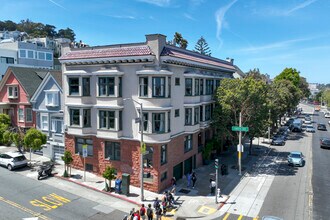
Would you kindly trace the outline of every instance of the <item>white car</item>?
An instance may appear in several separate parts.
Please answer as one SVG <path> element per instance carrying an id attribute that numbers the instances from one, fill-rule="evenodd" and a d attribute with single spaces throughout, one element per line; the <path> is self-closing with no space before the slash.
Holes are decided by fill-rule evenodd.
<path id="1" fill-rule="evenodd" d="M 312 121 L 310 120 L 305 120 L 304 123 L 307 124 L 312 124 Z"/>
<path id="2" fill-rule="evenodd" d="M 326 113 L 325 116 L 325 118 L 330 118 L 330 113 Z"/>
<path id="3" fill-rule="evenodd" d="M 27 166 L 28 161 L 27 161 L 26 157 L 22 154 L 18 152 L 7 152 L 9 153 L 4 153 L 0 154 L 0 165 L 4 166 L 8 168 L 8 170 L 11 170 L 19 167 L 23 167 Z"/>
<path id="4" fill-rule="evenodd" d="M 313 125 L 307 125 L 306 128 L 306 132 L 316 133 L 315 132 L 315 127 L 314 129 Z"/>

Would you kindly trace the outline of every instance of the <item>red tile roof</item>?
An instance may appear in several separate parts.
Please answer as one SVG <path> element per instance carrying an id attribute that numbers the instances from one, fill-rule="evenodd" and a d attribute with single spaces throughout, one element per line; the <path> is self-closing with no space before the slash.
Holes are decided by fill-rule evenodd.
<path id="1" fill-rule="evenodd" d="M 65 60 L 82 59 L 103 58 L 116 57 L 137 56 L 152 55 L 152 52 L 148 46 L 144 45 L 143 45 L 138 46 L 117 47 L 101 48 L 93 48 L 93 47 L 86 49 L 86 48 L 79 50 L 73 50 L 65 54 L 60 57 L 60 60 Z"/>
<path id="2" fill-rule="evenodd" d="M 211 65 L 228 69 L 235 71 L 235 67 L 230 62 L 222 60 L 212 57 L 200 54 L 199 53 L 186 50 L 178 48 L 166 46 L 163 50 L 161 54 L 161 56 L 168 56 L 187 60 L 201 63 Z"/>

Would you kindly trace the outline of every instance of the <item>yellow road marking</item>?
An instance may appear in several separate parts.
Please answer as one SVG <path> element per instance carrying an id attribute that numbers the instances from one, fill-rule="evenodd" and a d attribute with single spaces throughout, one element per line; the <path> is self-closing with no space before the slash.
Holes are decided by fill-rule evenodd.
<path id="1" fill-rule="evenodd" d="M 258 220 L 259 219 L 258 215 L 257 217 L 253 218 L 253 220 Z"/>
<path id="2" fill-rule="evenodd" d="M 225 220 L 229 217 L 230 213 L 227 213 L 222 220 Z"/>
<path id="3" fill-rule="evenodd" d="M 241 214 L 237 220 L 241 220 L 243 218 L 243 214 L 242 216 Z"/>
<path id="4" fill-rule="evenodd" d="M 201 206 L 198 210 L 199 213 L 202 213 L 208 215 L 212 214 L 216 212 L 216 209 L 205 206 Z"/>
<path id="5" fill-rule="evenodd" d="M 18 204 L 12 201 L 6 199 L 2 197 L 0 197 L 0 201 L 4 202 L 23 211 L 28 213 L 34 216 L 34 217 L 38 217 L 45 220 L 49 220 L 49 218 L 45 216 L 40 213 L 38 213 L 32 210 Z"/>

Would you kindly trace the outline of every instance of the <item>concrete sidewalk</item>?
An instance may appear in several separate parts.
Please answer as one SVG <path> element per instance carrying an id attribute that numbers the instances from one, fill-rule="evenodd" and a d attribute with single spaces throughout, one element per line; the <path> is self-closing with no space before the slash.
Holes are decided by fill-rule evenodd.
<path id="1" fill-rule="evenodd" d="M 268 148 L 268 144 L 263 144 L 259 142 L 260 146 L 255 146 L 259 143 L 257 139 L 253 141 L 254 147 L 254 155 L 248 155 L 248 147 L 242 154 L 242 175 L 238 176 L 237 163 L 237 155 L 236 148 L 232 147 L 228 150 L 224 152 L 218 157 L 221 164 L 227 165 L 228 169 L 228 175 L 220 176 L 218 184 L 221 190 L 221 197 L 218 197 L 218 203 L 215 202 L 215 196 L 210 196 L 209 179 L 215 174 L 214 161 L 209 164 L 194 170 L 197 176 L 196 184 L 194 188 L 188 188 L 186 179 L 181 179 L 177 181 L 177 187 L 175 196 L 176 204 L 176 208 L 167 213 L 167 218 L 162 219 L 175 219 L 179 217 L 182 219 L 188 218 L 209 219 L 221 216 L 220 209 L 230 197 L 230 193 L 240 184 L 241 180 L 245 178 L 244 174 L 251 169 L 258 159 Z M 114 192 L 106 192 L 102 190 L 105 188 L 105 183 L 103 178 L 92 173 L 85 172 L 85 176 L 86 180 L 84 180 L 84 171 L 71 168 L 71 178 L 66 178 L 62 177 L 64 170 L 64 165 L 56 164 L 54 173 L 58 173 L 55 176 L 62 181 L 68 181 L 104 194 L 124 200 L 132 204 L 132 206 L 127 208 L 127 212 L 133 208 L 137 208 L 141 204 L 140 197 L 140 188 L 132 186 L 130 186 L 130 194 L 127 196 L 122 194 L 118 194 Z M 144 190 L 144 205 L 151 204 L 156 197 L 161 198 L 163 194 L 159 194 Z M 32 168 L 45 161 L 49 161 L 49 159 L 33 152 L 32 157 Z M 17 150 L 15 147 L 0 147 L 0 152 Z M 30 173 L 19 172 L 25 175 L 33 178 Z M 24 154 L 29 160 L 29 152 Z M 111 186 L 116 186 L 113 180 Z"/>

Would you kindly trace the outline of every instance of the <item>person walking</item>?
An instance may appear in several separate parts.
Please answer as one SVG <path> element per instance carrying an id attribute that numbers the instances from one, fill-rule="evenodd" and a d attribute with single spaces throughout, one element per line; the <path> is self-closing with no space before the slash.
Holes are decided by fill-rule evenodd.
<path id="1" fill-rule="evenodd" d="M 187 186 L 189 189 L 191 185 L 191 181 L 192 177 L 191 173 L 188 173 L 187 176 Z"/>
<path id="2" fill-rule="evenodd" d="M 162 210 L 160 206 L 158 206 L 155 211 L 156 215 L 156 220 L 161 220 L 162 218 Z"/>
<path id="3" fill-rule="evenodd" d="M 148 220 L 153 220 L 153 211 L 151 207 L 151 204 L 148 204 L 147 213 Z"/>
<path id="4" fill-rule="evenodd" d="M 192 174 L 192 188 L 196 187 L 195 186 L 196 180 L 197 182 L 197 177 L 194 171 Z"/>
<path id="5" fill-rule="evenodd" d="M 210 186 L 211 192 L 210 193 L 211 195 L 215 194 L 216 182 L 214 180 L 210 179 Z"/>
<path id="6" fill-rule="evenodd" d="M 140 216 L 142 220 L 145 220 L 146 218 L 146 210 L 144 204 L 142 204 L 140 210 Z"/>
<path id="7" fill-rule="evenodd" d="M 172 187 L 171 192 L 174 196 L 176 192 L 176 178 L 174 177 L 172 177 L 171 182 Z"/>

